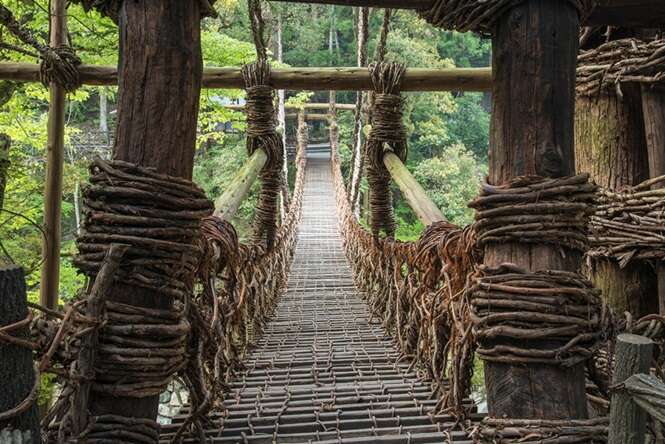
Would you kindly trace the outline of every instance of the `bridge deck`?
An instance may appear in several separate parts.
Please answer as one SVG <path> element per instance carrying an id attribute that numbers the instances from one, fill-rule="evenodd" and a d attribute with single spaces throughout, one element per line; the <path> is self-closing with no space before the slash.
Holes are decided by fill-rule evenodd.
<path id="1" fill-rule="evenodd" d="M 471 443 L 465 433 L 454 427 L 454 420 L 448 416 L 434 416 L 432 411 L 436 403 L 430 385 L 408 370 L 408 363 L 398 363 L 400 354 L 395 344 L 376 320 L 370 323 L 366 306 L 354 286 L 351 272 L 344 255 L 337 225 L 336 207 L 329 160 L 320 154 L 310 154 L 307 167 L 302 222 L 287 291 L 278 305 L 275 316 L 245 363 L 248 368 L 233 381 L 225 403 L 228 409 L 221 429 L 207 432 L 215 443 L 374 443 Z"/>

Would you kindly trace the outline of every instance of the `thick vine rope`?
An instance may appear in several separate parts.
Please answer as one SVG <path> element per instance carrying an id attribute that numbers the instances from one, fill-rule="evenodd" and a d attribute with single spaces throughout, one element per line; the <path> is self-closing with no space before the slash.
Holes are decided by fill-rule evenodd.
<path id="1" fill-rule="evenodd" d="M 430 8 L 419 12 L 421 17 L 436 27 L 463 32 L 472 31 L 488 35 L 493 33 L 496 22 L 504 15 L 516 6 L 523 4 L 526 0 L 435 0 Z M 595 0 L 561 0 L 561 4 L 567 4 L 577 9 L 581 18 L 585 17 L 592 9 L 595 4 Z"/>
<path id="2" fill-rule="evenodd" d="M 247 134 L 247 150 L 250 155 L 258 149 L 262 149 L 266 152 L 268 160 L 260 175 L 261 187 L 256 213 L 254 240 L 269 249 L 273 246 L 277 225 L 277 220 L 280 189 L 284 180 L 282 166 L 284 148 L 282 139 L 276 130 L 274 102 L 274 91 L 269 84 L 270 76 L 270 65 L 264 60 L 260 60 L 254 63 L 243 66 L 242 71 L 247 95 L 246 100 Z"/>
<path id="3" fill-rule="evenodd" d="M 34 48 L 38 53 L 41 60 L 40 69 L 40 80 L 46 87 L 51 81 L 63 87 L 66 91 L 71 92 L 77 89 L 81 84 L 78 67 L 82 62 L 70 46 L 65 45 L 54 48 L 39 42 L 27 29 L 18 22 L 11 11 L 0 3 L 0 23 L 6 27 L 14 36 L 24 43 Z"/>
<path id="4" fill-rule="evenodd" d="M 627 83 L 634 83 L 652 85 L 665 83 L 665 40 L 661 39 L 648 42 L 633 38 L 610 41 L 597 48 L 582 52 L 578 57 L 577 80 L 577 94 L 584 96 L 592 96 L 604 92 L 614 93 L 622 97 L 621 85 Z"/>
<path id="5" fill-rule="evenodd" d="M 403 99 L 400 94 L 400 88 L 405 69 L 404 65 L 396 63 L 377 63 L 370 66 L 370 73 L 375 95 L 375 101 L 372 113 L 372 128 L 366 146 L 367 176 L 370 187 L 370 223 L 373 235 L 377 238 L 382 230 L 387 237 L 393 237 L 395 232 L 392 196 L 390 189 L 391 176 L 383 162 L 385 152 L 390 151 L 396 154 L 402 161 L 406 160 L 408 151 L 406 139 L 406 133 L 402 120 Z"/>
<path id="6" fill-rule="evenodd" d="M 471 433 L 475 442 L 491 444 L 509 444 L 522 443 L 539 444 L 543 443 L 554 444 L 581 444 L 606 443 L 609 427 L 609 419 L 605 417 L 596 418 L 585 420 L 532 420 L 486 417 L 478 427 L 472 429 Z"/>

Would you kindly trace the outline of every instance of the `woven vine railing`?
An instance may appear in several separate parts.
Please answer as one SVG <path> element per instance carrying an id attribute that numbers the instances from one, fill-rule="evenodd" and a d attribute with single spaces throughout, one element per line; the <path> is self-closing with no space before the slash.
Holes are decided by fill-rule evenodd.
<path id="1" fill-rule="evenodd" d="M 296 160 L 296 174 L 295 185 L 288 213 L 276 232 L 271 249 L 255 243 L 246 245 L 240 243 L 232 224 L 216 217 L 211 217 L 203 221 L 203 258 L 196 277 L 201 285 L 193 300 L 190 318 L 192 326 L 189 348 L 192 356 L 185 371 L 179 375 L 189 390 L 191 405 L 190 414 L 172 439 L 175 443 L 184 435 L 196 434 L 203 443 L 205 427 L 213 425 L 209 414 L 213 411 L 223 412 L 223 396 L 226 383 L 236 370 L 241 369 L 241 362 L 246 352 L 260 334 L 285 288 L 295 246 L 302 210 L 306 160 L 304 150 L 300 147 Z"/>
<path id="2" fill-rule="evenodd" d="M 462 414 L 462 400 L 469 396 L 473 353 L 470 337 L 470 324 L 466 321 L 468 305 L 464 303 L 464 290 L 467 276 L 471 274 L 477 253 L 473 248 L 473 232 L 445 222 L 435 224 L 428 228 L 419 241 L 406 243 L 387 239 L 378 239 L 362 227 L 355 217 L 348 199 L 337 155 L 333 153 L 332 166 L 340 228 L 346 255 L 354 272 L 354 281 L 366 297 L 372 315 L 382 320 L 385 327 L 398 340 L 405 358 L 420 363 L 423 371 L 432 379 L 441 399 L 440 407 Z"/>

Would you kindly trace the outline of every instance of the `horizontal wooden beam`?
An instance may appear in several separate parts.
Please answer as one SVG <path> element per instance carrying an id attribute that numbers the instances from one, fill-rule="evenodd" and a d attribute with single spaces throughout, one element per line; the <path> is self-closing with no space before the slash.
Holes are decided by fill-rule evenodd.
<path id="1" fill-rule="evenodd" d="M 326 121 L 330 118 L 329 114 L 315 114 L 305 113 L 305 119 L 311 121 Z M 286 114 L 286 118 L 297 118 L 299 114 L 289 113 L 291 114 Z"/>
<path id="2" fill-rule="evenodd" d="M 329 103 L 309 103 L 302 105 L 292 105 L 286 104 L 285 108 L 289 110 L 296 110 L 302 107 L 306 110 L 310 110 L 329 109 L 330 105 Z M 339 103 L 335 105 L 337 110 L 348 111 L 355 110 L 355 104 L 343 104 Z M 223 106 L 228 109 L 241 112 L 245 110 L 245 105 L 235 104 Z"/>
<path id="3" fill-rule="evenodd" d="M 252 185 L 256 180 L 260 171 L 263 169 L 267 161 L 267 155 L 265 151 L 260 148 L 253 153 L 228 186 L 226 190 L 215 202 L 215 215 L 226 220 L 230 220 L 233 218 L 241 204 L 248 195 Z"/>
<path id="4" fill-rule="evenodd" d="M 298 90 L 345 90 L 349 91 L 370 90 L 372 86 L 367 68 L 357 68 L 289 68 L 272 70 L 271 84 L 275 89 Z M 402 91 L 488 91 L 492 88 L 491 68 L 436 69 L 410 68 L 406 71 L 402 87 Z M 205 68 L 203 79 L 203 88 L 244 88 L 244 82 L 239 68 Z M 0 63 L 0 80 L 31 82 L 39 82 L 39 66 L 35 64 L 15 63 Z M 81 65 L 79 68 L 81 79 L 85 85 L 117 85 L 117 69 L 111 66 Z"/>
<path id="5" fill-rule="evenodd" d="M 661 28 L 665 22 L 665 1 L 661 0 L 598 0 L 597 6 L 585 22 L 585 26 L 594 26 L 607 25 L 640 28 Z M 430 9 L 434 0 L 272 0 L 282 2 L 329 4 L 352 6 L 420 10 Z"/>
<path id="6" fill-rule="evenodd" d="M 421 186 L 411 174 L 401 160 L 393 152 L 388 152 L 383 156 L 383 161 L 391 176 L 401 191 L 410 206 L 426 227 L 435 222 L 444 221 L 445 218 L 440 210 L 436 205 L 429 197 Z"/>

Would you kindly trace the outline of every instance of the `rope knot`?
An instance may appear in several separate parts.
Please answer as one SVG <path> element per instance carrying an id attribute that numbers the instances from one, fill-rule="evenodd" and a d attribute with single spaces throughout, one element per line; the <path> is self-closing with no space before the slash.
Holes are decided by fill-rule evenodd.
<path id="1" fill-rule="evenodd" d="M 81 82 L 78 67 L 81 63 L 81 60 L 70 46 L 63 45 L 56 48 L 47 47 L 39 53 L 42 60 L 40 67 L 40 80 L 46 87 L 51 81 L 61 86 L 68 92 L 72 92 L 81 86 Z"/>

